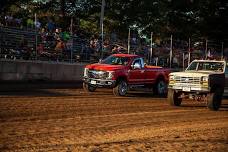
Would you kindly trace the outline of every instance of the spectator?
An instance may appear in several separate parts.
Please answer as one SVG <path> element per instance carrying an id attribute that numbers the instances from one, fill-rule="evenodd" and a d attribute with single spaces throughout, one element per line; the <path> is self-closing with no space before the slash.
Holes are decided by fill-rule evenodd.
<path id="1" fill-rule="evenodd" d="M 31 50 L 28 46 L 28 41 L 25 39 L 23 37 L 20 43 L 20 46 L 19 46 L 21 54 L 23 58 L 23 59 L 28 60 L 30 58 L 31 54 Z"/>
<path id="2" fill-rule="evenodd" d="M 93 36 L 90 41 L 90 46 L 89 47 L 91 54 L 94 54 L 95 52 L 95 44 Z"/>
<path id="3" fill-rule="evenodd" d="M 113 48 L 111 53 L 114 54 L 120 53 L 118 51 L 118 46 L 115 45 Z"/>
<path id="4" fill-rule="evenodd" d="M 209 49 L 207 52 L 207 57 L 208 59 L 212 59 L 213 57 L 211 50 Z"/>
<path id="5" fill-rule="evenodd" d="M 51 19 L 50 18 L 47 24 L 48 33 L 49 32 L 53 32 L 55 28 L 55 25 Z"/>
<path id="6" fill-rule="evenodd" d="M 70 38 L 70 33 L 66 31 L 64 31 L 63 34 L 63 39 L 62 37 L 63 41 L 66 41 L 64 42 L 68 41 Z"/>
<path id="7" fill-rule="evenodd" d="M 40 32 L 42 42 L 45 43 L 46 41 L 47 32 L 45 28 L 42 28 Z"/>
<path id="8" fill-rule="evenodd" d="M 42 43 L 37 46 L 37 51 L 38 55 L 41 55 L 44 51 L 44 45 Z"/>
<path id="9" fill-rule="evenodd" d="M 63 41 L 59 38 L 58 37 L 57 43 L 55 49 L 56 53 L 60 54 L 64 51 L 65 47 L 65 45 Z"/>
<path id="10" fill-rule="evenodd" d="M 5 16 L 6 26 L 12 26 L 13 22 L 13 16 L 11 15 L 7 15 Z"/>
<path id="11" fill-rule="evenodd" d="M 37 18 L 36 22 L 34 22 L 35 28 L 40 29 L 41 28 L 41 24 Z"/>
<path id="12" fill-rule="evenodd" d="M 27 21 L 27 28 L 33 28 L 34 24 L 33 20 L 30 18 L 28 18 Z"/>
<path id="13" fill-rule="evenodd" d="M 54 35 L 54 37 L 57 41 L 59 38 L 63 38 L 61 37 L 60 36 L 61 29 L 56 28 Z"/>
<path id="14" fill-rule="evenodd" d="M 22 23 L 22 19 L 20 18 L 15 18 L 15 26 L 22 28 L 22 24 L 20 23 Z"/>

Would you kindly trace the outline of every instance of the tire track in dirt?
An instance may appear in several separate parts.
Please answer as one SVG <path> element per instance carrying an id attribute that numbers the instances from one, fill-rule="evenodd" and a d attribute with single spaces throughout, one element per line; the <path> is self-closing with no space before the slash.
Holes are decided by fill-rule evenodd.
<path id="1" fill-rule="evenodd" d="M 182 151 L 187 147 L 186 151 L 197 150 L 197 151 L 226 150 L 228 142 L 228 112 L 226 108 L 217 112 L 210 111 L 201 104 L 191 105 L 186 104 L 182 107 L 170 107 L 166 102 L 166 98 L 154 98 L 148 95 L 138 97 L 134 94 L 127 97 L 114 97 L 111 91 L 101 90 L 95 93 L 90 94 L 86 94 L 80 89 L 50 90 L 52 96 L 33 95 L 34 97 L 24 95 L 18 96 L 1 96 L 0 101 L 0 151 L 61 151 L 150 151 L 165 150 L 172 151 L 178 149 Z M 224 103 L 227 104 L 227 99 Z"/>

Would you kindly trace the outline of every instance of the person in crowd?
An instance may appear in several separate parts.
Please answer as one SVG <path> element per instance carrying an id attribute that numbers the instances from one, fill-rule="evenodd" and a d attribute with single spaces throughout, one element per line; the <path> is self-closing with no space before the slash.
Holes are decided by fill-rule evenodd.
<path id="1" fill-rule="evenodd" d="M 111 52 L 112 54 L 116 54 L 119 53 L 118 46 L 116 45 L 115 44 Z"/>
<path id="2" fill-rule="evenodd" d="M 44 53 L 44 45 L 45 44 L 42 43 L 38 44 L 37 49 L 38 56 L 39 55 L 40 55 Z"/>
<path id="3" fill-rule="evenodd" d="M 63 33 L 63 37 L 62 38 L 64 42 L 68 41 L 70 38 L 70 33 L 68 31 L 64 31 Z"/>
<path id="4" fill-rule="evenodd" d="M 31 50 L 28 46 L 28 41 L 26 39 L 22 38 L 20 43 L 19 48 L 21 54 L 23 58 L 23 59 L 27 60 L 30 59 L 31 54 Z"/>
<path id="5" fill-rule="evenodd" d="M 22 19 L 20 18 L 15 18 L 15 26 L 20 27 L 18 28 L 22 28 Z"/>
<path id="6" fill-rule="evenodd" d="M 53 32 L 55 29 L 55 25 L 53 21 L 51 21 L 53 20 L 49 18 L 48 20 L 47 27 L 48 32 Z"/>
<path id="7" fill-rule="evenodd" d="M 65 45 L 63 41 L 59 38 L 57 39 L 57 43 L 55 49 L 55 50 L 57 54 L 62 54 L 63 50 L 64 52 L 65 46 Z"/>
<path id="8" fill-rule="evenodd" d="M 56 41 L 57 40 L 60 38 L 61 40 L 62 37 L 60 35 L 61 29 L 57 28 L 56 28 L 54 33 L 54 37 Z"/>
<path id="9" fill-rule="evenodd" d="M 41 22 L 39 22 L 38 18 L 35 23 L 34 21 L 35 28 L 39 30 L 41 27 Z"/>
<path id="10" fill-rule="evenodd" d="M 207 59 L 213 59 L 212 50 L 210 48 L 207 52 Z"/>
<path id="11" fill-rule="evenodd" d="M 94 38 L 93 36 L 90 40 L 90 44 L 89 47 L 91 54 L 94 54 L 95 52 L 95 46 L 96 48 Z"/>
<path id="12" fill-rule="evenodd" d="M 40 32 L 41 39 L 42 43 L 46 43 L 47 32 L 45 28 L 42 28 Z"/>
<path id="13" fill-rule="evenodd" d="M 5 16 L 6 26 L 12 26 L 13 22 L 13 16 L 9 14 L 10 15 L 7 15 Z"/>
<path id="14" fill-rule="evenodd" d="M 34 21 L 29 17 L 27 20 L 27 28 L 33 28 L 34 26 Z"/>

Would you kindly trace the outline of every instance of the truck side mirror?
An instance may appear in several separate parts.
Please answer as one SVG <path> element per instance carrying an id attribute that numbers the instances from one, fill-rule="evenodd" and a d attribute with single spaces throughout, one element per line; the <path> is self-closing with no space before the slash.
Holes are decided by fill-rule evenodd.
<path id="1" fill-rule="evenodd" d="M 101 60 L 100 58 L 98 63 L 102 63 L 102 58 Z"/>
<path id="2" fill-rule="evenodd" d="M 141 65 L 140 64 L 136 62 L 137 63 L 135 63 L 131 66 L 133 70 L 134 69 L 141 69 Z"/>

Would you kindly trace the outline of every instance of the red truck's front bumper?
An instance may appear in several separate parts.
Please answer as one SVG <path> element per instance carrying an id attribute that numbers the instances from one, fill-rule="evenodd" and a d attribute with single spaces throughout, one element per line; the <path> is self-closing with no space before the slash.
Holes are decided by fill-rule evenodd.
<path id="1" fill-rule="evenodd" d="M 84 77 L 83 80 L 85 83 L 98 87 L 107 87 L 111 88 L 115 87 L 116 83 L 116 81 L 114 80 L 108 80 L 98 79 L 88 78 Z"/>

